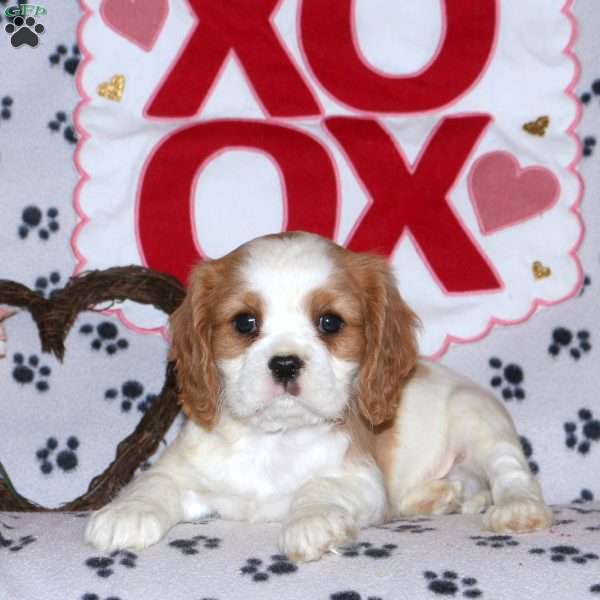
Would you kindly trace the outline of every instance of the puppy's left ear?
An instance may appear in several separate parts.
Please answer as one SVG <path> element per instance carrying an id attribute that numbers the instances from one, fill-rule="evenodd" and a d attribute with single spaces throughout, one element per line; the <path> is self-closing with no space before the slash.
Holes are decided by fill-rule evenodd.
<path id="1" fill-rule="evenodd" d="M 398 291 L 397 284 L 390 267 L 384 259 L 373 256 L 363 256 L 361 265 L 365 310 L 365 356 L 358 375 L 358 405 L 363 416 L 373 425 L 380 425 L 396 415 L 403 387 L 416 364 L 418 353 L 417 343 L 415 335 L 419 322 L 417 317 L 402 299 Z"/>

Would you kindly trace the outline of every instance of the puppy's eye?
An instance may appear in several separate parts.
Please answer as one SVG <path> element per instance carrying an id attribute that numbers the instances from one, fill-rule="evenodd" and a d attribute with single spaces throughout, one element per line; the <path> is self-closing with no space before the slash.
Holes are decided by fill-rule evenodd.
<path id="1" fill-rule="evenodd" d="M 332 313 L 327 313 L 320 316 L 319 323 L 319 329 L 322 333 L 329 334 L 334 334 L 339 332 L 344 325 L 344 321 L 338 316 Z"/>
<path id="2" fill-rule="evenodd" d="M 255 333 L 257 330 L 257 320 L 255 316 L 247 313 L 243 313 L 238 315 L 234 318 L 233 323 L 235 328 L 240 334 L 245 335 L 249 335 Z"/>

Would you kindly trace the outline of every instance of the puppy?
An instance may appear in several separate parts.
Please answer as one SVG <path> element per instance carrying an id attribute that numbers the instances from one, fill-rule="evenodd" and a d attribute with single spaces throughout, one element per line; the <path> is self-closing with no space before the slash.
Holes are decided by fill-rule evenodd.
<path id="1" fill-rule="evenodd" d="M 316 560 L 329 550 L 352 540 L 358 529 L 405 515 L 484 512 L 483 527 L 496 532 L 524 532 L 550 527 L 553 519 L 526 461 L 509 414 L 493 396 L 441 366 L 417 359 L 415 332 L 417 319 L 401 298 L 385 259 L 350 252 L 323 238 L 298 232 L 259 237 L 218 260 L 202 262 L 192 273 L 186 298 L 171 318 L 172 357 L 176 362 L 180 399 L 188 419 L 177 438 L 155 465 L 127 486 L 110 504 L 93 514 L 87 526 L 85 540 L 106 553 L 123 547 L 139 550 L 159 541 L 176 523 L 217 513 L 224 519 L 281 522 L 280 550 L 296 561 Z"/>

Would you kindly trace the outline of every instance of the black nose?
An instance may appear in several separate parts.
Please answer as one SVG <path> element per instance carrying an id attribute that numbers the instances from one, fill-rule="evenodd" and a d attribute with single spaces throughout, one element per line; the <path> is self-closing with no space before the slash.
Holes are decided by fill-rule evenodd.
<path id="1" fill-rule="evenodd" d="M 267 365 L 272 372 L 273 376 L 277 381 L 284 382 L 290 381 L 294 379 L 298 376 L 299 372 L 303 365 L 302 359 L 295 355 L 289 355 L 285 356 L 273 356 Z"/>

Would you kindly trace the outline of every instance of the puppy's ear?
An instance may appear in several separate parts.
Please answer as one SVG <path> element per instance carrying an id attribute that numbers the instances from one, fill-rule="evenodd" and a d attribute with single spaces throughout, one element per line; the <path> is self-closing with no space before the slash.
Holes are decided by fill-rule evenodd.
<path id="1" fill-rule="evenodd" d="M 417 343 L 415 337 L 418 321 L 417 317 L 404 302 L 399 294 L 396 282 L 388 263 L 382 258 L 364 255 L 360 258 L 361 284 L 364 295 L 365 325 L 365 354 L 358 376 L 358 405 L 363 416 L 373 425 L 379 425 L 395 416 L 404 384 L 415 366 L 418 353 Z"/>
<path id="2" fill-rule="evenodd" d="M 189 279 L 188 288 L 184 301 L 172 315 L 170 319 L 170 327 L 172 338 L 172 344 L 170 356 L 175 362 L 179 399 L 185 414 L 201 426 L 209 429 L 216 423 L 220 390 L 220 383 L 212 346 L 213 327 L 211 309 L 219 277 L 214 262 L 204 262 L 194 269 Z"/>

